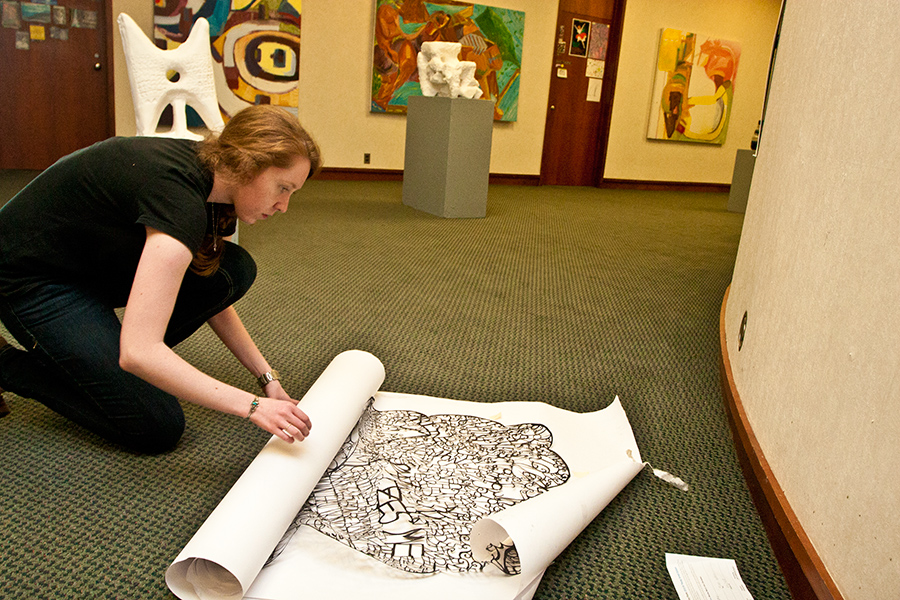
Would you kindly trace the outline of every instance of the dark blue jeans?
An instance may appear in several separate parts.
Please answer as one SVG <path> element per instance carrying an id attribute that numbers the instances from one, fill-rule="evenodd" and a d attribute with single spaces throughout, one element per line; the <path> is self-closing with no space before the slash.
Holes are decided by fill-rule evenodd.
<path id="1" fill-rule="evenodd" d="M 68 284 L 48 282 L 23 294 L 0 296 L 0 320 L 26 351 L 8 345 L 0 349 L 0 387 L 21 396 L 35 399 L 56 412 L 110 441 L 137 452 L 158 453 L 172 449 L 181 437 L 185 425 L 183 412 L 176 398 L 118 367 L 121 324 L 110 302 L 87 290 Z M 211 317 L 233 304 L 247 292 L 256 277 L 256 263 L 243 248 L 228 242 L 218 271 L 210 277 L 201 277 L 189 271 L 185 276 L 165 336 L 165 343 L 171 347 L 186 339 Z"/>

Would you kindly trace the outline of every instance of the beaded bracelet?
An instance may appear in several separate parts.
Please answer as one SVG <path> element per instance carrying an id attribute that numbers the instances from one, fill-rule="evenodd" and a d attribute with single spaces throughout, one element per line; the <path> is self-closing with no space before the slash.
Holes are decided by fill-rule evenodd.
<path id="1" fill-rule="evenodd" d="M 247 418 L 249 419 L 251 415 L 255 412 L 259 405 L 259 397 L 255 396 L 253 401 L 251 403 L 249 411 Z"/>

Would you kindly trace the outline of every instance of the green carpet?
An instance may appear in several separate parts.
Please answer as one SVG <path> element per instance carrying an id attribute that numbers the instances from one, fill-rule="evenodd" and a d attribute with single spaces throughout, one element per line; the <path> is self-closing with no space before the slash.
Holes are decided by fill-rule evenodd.
<path id="1" fill-rule="evenodd" d="M 337 353 L 354 347 L 374 353 L 387 367 L 385 390 L 485 402 L 538 400 L 579 413 L 603 408 L 619 395 L 645 459 L 684 478 L 692 487 L 686 494 L 642 472 L 551 566 L 534 598 L 545 600 L 628 599 L 677 599 L 665 566 L 665 552 L 734 558 L 755 600 L 789 599 L 789 593 L 769 547 L 737 464 L 723 409 L 718 380 L 718 312 L 732 272 L 743 216 L 726 212 L 724 194 L 617 191 L 577 188 L 491 186 L 485 220 L 446 220 L 402 206 L 400 183 L 313 181 L 294 197 L 289 213 L 240 231 L 241 241 L 260 265 L 258 283 L 236 307 L 265 355 L 282 374 L 286 388 L 298 398 Z M 164 583 L 164 571 L 269 437 L 248 422 L 186 404 L 187 432 L 176 451 L 158 457 L 135 456 L 108 445 L 31 401 L 7 395 L 13 413 L 0 421 L 0 598 L 172 598 Z M 201 370 L 251 391 L 256 384 L 206 328 L 176 349 Z"/>

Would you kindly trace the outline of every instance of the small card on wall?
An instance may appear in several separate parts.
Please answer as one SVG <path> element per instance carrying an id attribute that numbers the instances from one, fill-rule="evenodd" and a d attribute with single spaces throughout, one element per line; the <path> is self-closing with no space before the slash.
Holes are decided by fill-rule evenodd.
<path id="1" fill-rule="evenodd" d="M 25 31 L 16 31 L 16 35 L 15 48 L 18 50 L 30 50 L 30 41 L 29 32 Z"/>
<path id="2" fill-rule="evenodd" d="M 97 26 L 97 12 L 95 11 L 79 9 L 72 9 L 71 18 L 71 27 L 76 28 L 84 28 L 95 29 Z"/>
<path id="3" fill-rule="evenodd" d="M 602 83 L 602 79 L 590 78 L 588 80 L 588 88 L 586 101 L 590 102 L 600 102 L 601 97 Z"/>
<path id="4" fill-rule="evenodd" d="M 605 71 L 605 61 L 588 58 L 586 68 L 586 77 L 593 78 L 602 79 Z"/>
<path id="5" fill-rule="evenodd" d="M 2 3 L 2 26 L 8 28 L 12 28 L 19 29 L 21 22 L 19 8 L 19 3 L 14 1 L 4 1 Z"/>

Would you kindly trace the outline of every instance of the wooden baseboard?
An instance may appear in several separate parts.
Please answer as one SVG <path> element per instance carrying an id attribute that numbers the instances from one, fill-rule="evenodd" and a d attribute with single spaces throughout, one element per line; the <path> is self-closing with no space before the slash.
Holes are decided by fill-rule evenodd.
<path id="1" fill-rule="evenodd" d="M 316 175 L 316 179 L 330 180 L 375 181 L 403 181 L 403 170 L 395 169 L 378 169 L 325 167 Z M 539 175 L 509 174 L 489 174 L 489 184 L 496 185 L 539 185 Z"/>
<path id="2" fill-rule="evenodd" d="M 402 181 L 404 171 L 395 169 L 378 169 L 327 167 L 323 167 L 316 176 L 316 179 L 329 180 L 375 181 Z"/>
<path id="3" fill-rule="evenodd" d="M 631 189 L 647 191 L 674 191 L 728 193 L 730 189 L 730 184 L 659 181 L 648 181 L 613 179 L 603 179 L 597 187 L 604 189 Z M 316 175 L 316 179 L 329 180 L 370 181 L 403 181 L 403 169 L 352 168 L 338 167 L 325 167 Z M 493 185 L 515 185 L 536 186 L 540 185 L 540 175 L 493 173 L 489 175 L 489 183 Z"/>
<path id="4" fill-rule="evenodd" d="M 723 299 L 720 317 L 720 370 L 723 398 L 738 458 L 751 495 L 794 600 L 844 600 L 797 518 L 771 470 L 748 420 L 734 381 L 726 341 L 725 315 L 728 296 L 727 290 Z"/>
<path id="5" fill-rule="evenodd" d="M 687 182 L 659 181 L 626 180 L 620 179 L 611 179 L 603 178 L 598 187 L 602 189 L 632 189 L 646 191 L 682 191 L 693 192 L 726 193 L 730 191 L 730 184 Z"/>

